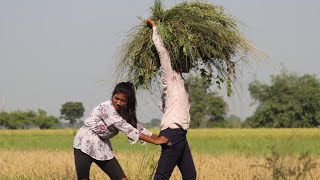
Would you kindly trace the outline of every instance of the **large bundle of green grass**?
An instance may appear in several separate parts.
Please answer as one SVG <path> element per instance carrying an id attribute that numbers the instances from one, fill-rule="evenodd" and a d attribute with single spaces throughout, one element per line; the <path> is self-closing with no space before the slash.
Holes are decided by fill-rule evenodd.
<path id="1" fill-rule="evenodd" d="M 183 73 L 188 73 L 190 70 L 198 72 L 209 81 L 222 82 L 227 82 L 228 91 L 231 91 L 231 83 L 235 75 L 235 63 L 233 60 L 237 57 L 243 60 L 243 57 L 255 51 L 255 48 L 249 43 L 245 37 L 239 30 L 235 18 L 224 11 L 223 7 L 203 2 L 184 2 L 176 5 L 169 9 L 165 10 L 161 0 L 155 0 L 154 6 L 151 9 L 151 18 L 155 21 L 164 43 L 169 52 L 171 59 L 173 68 L 177 71 Z M 119 67 L 122 73 L 128 73 L 129 79 L 133 80 L 137 88 L 143 87 L 149 89 L 153 80 L 157 76 L 160 65 L 154 44 L 152 42 L 152 30 L 146 26 L 146 22 L 144 19 L 140 25 L 136 26 L 129 34 L 123 46 L 122 53 L 122 58 Z"/>

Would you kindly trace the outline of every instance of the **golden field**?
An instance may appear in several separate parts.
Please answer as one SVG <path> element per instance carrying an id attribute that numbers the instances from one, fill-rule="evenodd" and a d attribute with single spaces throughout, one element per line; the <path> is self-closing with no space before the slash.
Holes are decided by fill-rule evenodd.
<path id="1" fill-rule="evenodd" d="M 73 155 L 72 150 L 68 151 L 50 151 L 44 150 L 22 151 L 18 151 L 0 150 L 0 179 L 76 179 L 73 161 Z M 265 157 L 259 156 L 220 155 L 209 155 L 193 153 L 194 159 L 197 170 L 197 179 L 201 180 L 214 179 L 222 180 L 229 179 L 239 180 L 258 179 L 272 179 L 272 170 L 261 166 L 267 165 Z M 143 154 L 135 153 L 117 153 L 116 155 L 125 172 L 129 179 L 139 180 L 152 179 L 153 172 L 159 156 L 159 153 L 151 152 Z M 91 179 L 110 179 L 95 165 L 93 165 L 91 171 Z M 320 171 L 319 166 L 311 170 L 311 176 L 309 173 L 304 179 L 320 179 Z M 297 165 L 297 159 L 288 157 L 280 161 L 288 168 L 290 166 Z M 171 179 L 174 180 L 182 179 L 177 167 L 174 171 Z M 313 160 L 318 164 L 320 164 L 320 157 L 313 157 Z M 293 177 L 287 179 L 295 179 Z"/>
<path id="2" fill-rule="evenodd" d="M 190 129 L 187 135 L 197 170 L 197 179 L 202 180 L 230 180 L 299 179 L 320 179 L 320 128 L 314 128 L 312 129 Z M 13 179 L 63 179 L 68 180 L 76 179 L 76 174 L 74 164 L 72 144 L 76 129 L 58 129 L 56 130 L 0 130 L 0 180 Z M 160 146 L 150 145 L 129 145 L 125 135 L 121 134 L 112 139 L 112 143 L 117 157 L 125 172 L 129 179 L 136 180 L 141 180 L 152 179 L 161 150 Z M 103 173 L 97 166 L 93 164 L 90 176 L 91 179 L 108 179 L 108 176 Z M 182 179 L 178 169 L 176 168 L 173 173 L 171 180 Z M 154 129 L 153 132 L 158 133 L 158 130 Z"/>

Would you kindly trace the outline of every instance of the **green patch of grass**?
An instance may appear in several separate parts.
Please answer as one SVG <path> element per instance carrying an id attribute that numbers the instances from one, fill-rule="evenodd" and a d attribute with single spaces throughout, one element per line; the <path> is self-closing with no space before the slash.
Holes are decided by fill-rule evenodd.
<path id="1" fill-rule="evenodd" d="M 270 147 L 277 146 L 277 152 L 281 154 L 299 154 L 307 152 L 313 155 L 320 155 L 320 129 L 189 129 L 187 135 L 188 141 L 193 153 L 217 154 L 233 154 L 256 155 L 262 155 L 271 154 Z M 64 130 L 0 130 L 0 149 L 19 150 L 36 150 L 40 149 L 49 150 L 71 150 L 74 136 L 77 130 L 68 129 Z M 112 145 L 115 152 L 146 152 L 144 151 L 160 152 L 161 147 L 152 144 L 138 145 L 141 143 L 130 145 L 126 137 L 122 133 L 111 139 Z M 154 129 L 155 134 L 159 134 L 159 131 Z"/>

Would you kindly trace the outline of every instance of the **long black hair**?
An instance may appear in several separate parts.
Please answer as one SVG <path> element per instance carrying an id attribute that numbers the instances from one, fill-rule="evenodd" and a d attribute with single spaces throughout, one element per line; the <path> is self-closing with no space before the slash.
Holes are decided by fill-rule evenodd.
<path id="1" fill-rule="evenodd" d="M 135 128 L 137 127 L 136 108 L 136 100 L 135 89 L 134 85 L 130 82 L 122 82 L 118 84 L 117 84 L 112 94 L 112 96 L 115 94 L 119 93 L 123 93 L 127 95 L 127 103 L 125 107 L 121 108 L 119 112 L 120 116 L 124 119 Z"/>

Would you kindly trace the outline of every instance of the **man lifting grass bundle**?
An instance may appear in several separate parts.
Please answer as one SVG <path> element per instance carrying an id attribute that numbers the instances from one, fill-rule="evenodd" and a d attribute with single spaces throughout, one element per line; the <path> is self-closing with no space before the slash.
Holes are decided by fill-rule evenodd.
<path id="1" fill-rule="evenodd" d="M 150 89 L 153 81 L 159 75 L 161 76 L 162 92 L 162 101 L 161 109 L 164 113 L 161 121 L 160 130 L 160 135 L 167 137 L 171 143 L 162 145 L 162 150 L 155 175 L 155 179 L 169 179 L 175 166 L 178 166 L 184 180 L 185 179 L 196 179 L 196 171 L 186 136 L 190 121 L 190 116 L 189 111 L 190 107 L 188 90 L 183 77 L 183 73 L 189 73 L 190 71 L 199 72 L 210 84 L 214 81 L 218 83 L 226 83 L 228 96 L 231 92 L 231 84 L 236 72 L 236 64 L 232 59 L 239 56 L 242 61 L 248 55 L 255 54 L 256 50 L 239 31 L 236 22 L 233 17 L 225 13 L 222 7 L 213 5 L 208 3 L 192 2 L 187 2 L 181 3 L 168 10 L 164 10 L 161 0 L 156 0 L 152 10 L 152 15 L 146 22 L 148 29 L 144 24 L 133 29 L 124 45 L 122 60 L 119 65 L 121 72 L 128 72 L 128 79 L 133 81 L 137 88 L 141 88 Z"/>

